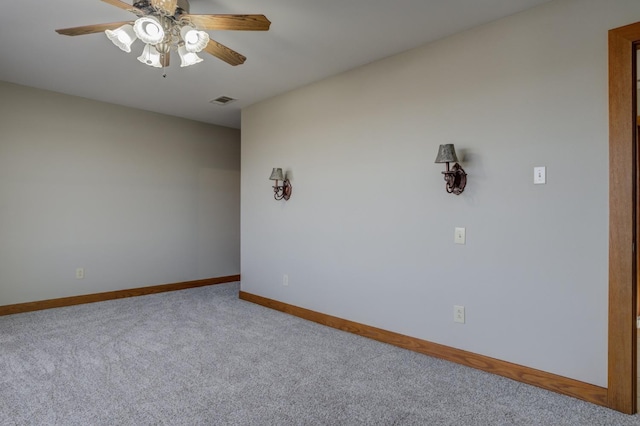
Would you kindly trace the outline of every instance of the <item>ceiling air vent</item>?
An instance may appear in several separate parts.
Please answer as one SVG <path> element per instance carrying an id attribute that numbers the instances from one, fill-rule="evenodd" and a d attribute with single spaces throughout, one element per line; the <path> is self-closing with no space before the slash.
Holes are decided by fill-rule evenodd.
<path id="1" fill-rule="evenodd" d="M 235 101 L 236 99 L 226 96 L 221 96 L 217 98 L 210 101 L 210 103 L 218 105 L 226 105 Z"/>

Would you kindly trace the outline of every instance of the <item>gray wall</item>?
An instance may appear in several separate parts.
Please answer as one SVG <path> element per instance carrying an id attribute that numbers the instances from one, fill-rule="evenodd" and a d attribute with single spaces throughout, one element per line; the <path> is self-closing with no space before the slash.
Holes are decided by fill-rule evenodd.
<path id="1" fill-rule="evenodd" d="M 607 30 L 640 20 L 640 3 L 635 0 L 560 0 L 313 84 L 244 109 L 242 120 L 242 290 L 322 312 L 606 387 L 607 383 L 608 218 L 608 121 Z M 433 164 L 439 143 L 455 143 L 469 176 L 468 187 L 461 196 L 446 194 L 441 172 L 445 166 Z M 288 202 L 274 202 L 268 177 L 273 166 L 292 171 L 293 196 Z M 533 185 L 533 166 L 547 166 L 547 185 Z M 453 304 L 466 306 L 467 324 L 453 323 Z M 455 226 L 467 228 L 467 245 L 454 245 L 453 238 Z M 289 286 L 283 286 L 283 275 L 288 274 Z"/>
<path id="2" fill-rule="evenodd" d="M 240 137 L 238 129 L 225 128 L 0 82 L 0 305 L 200 279 L 239 273 L 239 233 Z M 77 281 L 74 270 L 85 267 L 85 278 Z"/>

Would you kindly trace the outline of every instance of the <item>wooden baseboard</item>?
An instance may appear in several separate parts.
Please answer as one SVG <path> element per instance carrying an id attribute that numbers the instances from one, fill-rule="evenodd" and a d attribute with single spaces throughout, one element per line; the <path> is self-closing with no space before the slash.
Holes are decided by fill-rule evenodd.
<path id="1" fill-rule="evenodd" d="M 260 296 L 240 291 L 239 298 L 254 303 L 327 326 L 352 333 L 406 349 L 453 362 L 495 374 L 528 384 L 604 406 L 608 405 L 608 393 L 607 389 L 572 379 L 500 360 L 404 335 L 317 312 Z"/>
<path id="2" fill-rule="evenodd" d="M 0 306 L 0 316 L 74 305 L 98 302 L 122 298 L 133 297 L 158 293 L 173 291 L 218 284 L 240 281 L 240 275 L 227 276 L 184 282 L 144 287 L 91 294 L 24 303 L 10 305 Z"/>

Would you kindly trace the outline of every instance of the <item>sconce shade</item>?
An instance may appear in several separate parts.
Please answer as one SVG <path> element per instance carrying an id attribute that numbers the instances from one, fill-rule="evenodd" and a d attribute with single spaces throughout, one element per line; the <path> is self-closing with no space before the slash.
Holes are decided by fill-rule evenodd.
<path id="1" fill-rule="evenodd" d="M 272 180 L 282 180 L 283 182 L 284 178 L 283 173 L 281 168 L 273 168 L 271 175 L 269 179 Z"/>
<path id="2" fill-rule="evenodd" d="M 440 163 L 459 162 L 455 151 L 454 144 L 440 144 L 439 149 L 435 163 Z"/>

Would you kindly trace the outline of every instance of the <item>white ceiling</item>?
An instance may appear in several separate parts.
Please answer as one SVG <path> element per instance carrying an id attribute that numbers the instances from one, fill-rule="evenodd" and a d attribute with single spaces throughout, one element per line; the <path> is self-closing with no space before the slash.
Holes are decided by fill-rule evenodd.
<path id="1" fill-rule="evenodd" d="M 272 23 L 269 32 L 239 31 L 209 32 L 212 38 L 246 56 L 247 62 L 235 67 L 203 52 L 204 63 L 181 69 L 175 55 L 164 79 L 161 70 L 144 65 L 136 60 L 142 49 L 142 42 L 136 41 L 129 54 L 120 51 L 102 33 L 72 37 L 58 35 L 54 29 L 135 19 L 135 15 L 98 0 L 14 0 L 0 15 L 0 80 L 235 128 L 240 128 L 240 109 L 267 98 L 478 25 L 545 3 L 550 0 L 191 0 L 191 14 L 264 14 Z M 235 102 L 225 106 L 214 105 L 208 102 L 221 95 L 237 98 Z"/>

